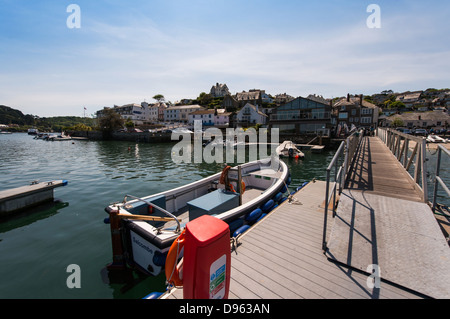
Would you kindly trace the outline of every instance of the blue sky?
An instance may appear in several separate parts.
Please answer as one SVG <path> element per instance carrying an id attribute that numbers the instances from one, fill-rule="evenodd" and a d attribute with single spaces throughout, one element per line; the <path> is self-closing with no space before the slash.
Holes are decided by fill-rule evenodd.
<path id="1" fill-rule="evenodd" d="M 108 0 L 38 0 L 0 0 L 0 103 L 20 110 L 24 113 L 42 116 L 83 115 L 83 107 L 89 115 L 104 107 L 145 101 L 152 102 L 154 94 L 162 94 L 172 102 L 185 98 L 195 98 L 202 92 L 208 92 L 215 82 L 226 83 L 232 93 L 255 88 L 264 89 L 270 94 L 287 93 L 295 97 L 316 94 L 329 98 L 348 94 L 374 94 L 386 89 L 397 91 L 450 87 L 450 44 L 448 40 L 450 32 L 450 3 L 446 1 L 364 1 L 358 0 L 344 1 L 330 0 L 312 1 L 290 0 L 138 0 L 130 1 Z M 370 29 L 365 22 L 370 14 L 366 10 L 371 2 L 381 7 L 381 29 Z M 72 2 L 80 7 L 81 29 L 69 29 L 65 21 L 72 14 L 65 11 Z"/>

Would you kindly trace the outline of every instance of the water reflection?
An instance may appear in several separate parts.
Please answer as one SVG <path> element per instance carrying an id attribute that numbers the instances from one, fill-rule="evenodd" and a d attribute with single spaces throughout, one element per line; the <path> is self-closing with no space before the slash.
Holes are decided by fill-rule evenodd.
<path id="1" fill-rule="evenodd" d="M 69 206 L 69 203 L 56 199 L 54 201 L 47 203 L 42 204 L 26 210 L 26 211 L 14 214 L 10 216 L 1 218 L 0 221 L 0 233 L 7 232 L 14 229 L 29 225 L 36 222 L 50 217 L 59 213 L 65 207 Z"/>

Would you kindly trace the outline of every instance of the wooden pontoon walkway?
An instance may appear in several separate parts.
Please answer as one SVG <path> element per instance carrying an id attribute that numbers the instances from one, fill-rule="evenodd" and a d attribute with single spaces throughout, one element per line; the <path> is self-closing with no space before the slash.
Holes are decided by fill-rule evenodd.
<path id="1" fill-rule="evenodd" d="M 310 183 L 294 195 L 296 201 L 290 204 L 287 200 L 243 235 L 240 239 L 240 244 L 236 251 L 232 252 L 230 299 L 324 299 L 372 299 L 385 298 L 389 299 L 410 298 L 421 298 L 421 295 L 382 281 L 381 288 L 369 288 L 367 284 L 368 275 L 329 260 L 323 252 L 322 247 L 322 238 L 324 215 L 324 205 L 326 182 L 317 181 Z M 176 290 L 165 297 L 172 298 L 183 298 L 182 290 Z M 329 213 L 329 223 L 333 222 Z"/>
<path id="2" fill-rule="evenodd" d="M 378 137 L 365 137 L 356 156 L 354 165 L 340 198 L 328 245 L 327 256 L 342 265 L 365 272 L 369 265 L 378 265 L 382 279 L 432 298 L 450 298 L 450 248 L 429 206 L 423 202 L 423 195 L 413 180 L 396 158 Z"/>

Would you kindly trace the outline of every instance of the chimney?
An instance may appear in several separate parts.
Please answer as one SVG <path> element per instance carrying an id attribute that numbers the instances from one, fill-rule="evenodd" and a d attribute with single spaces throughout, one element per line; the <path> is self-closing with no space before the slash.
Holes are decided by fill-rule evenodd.
<path id="1" fill-rule="evenodd" d="M 347 97 L 347 102 L 350 102 L 350 95 L 348 92 Z"/>
<path id="2" fill-rule="evenodd" d="M 361 94 L 360 97 L 360 106 L 362 106 L 363 100 L 363 94 Z"/>

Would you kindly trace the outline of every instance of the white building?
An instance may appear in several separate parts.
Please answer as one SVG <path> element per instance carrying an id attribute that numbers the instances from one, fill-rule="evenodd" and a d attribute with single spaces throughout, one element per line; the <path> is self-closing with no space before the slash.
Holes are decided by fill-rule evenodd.
<path id="1" fill-rule="evenodd" d="M 187 105 L 183 106 L 177 106 L 169 107 L 164 110 L 164 121 L 167 122 L 188 122 L 190 113 L 200 110 L 203 110 L 204 108 L 198 105 Z"/>
<path id="2" fill-rule="evenodd" d="M 147 112 L 148 108 L 142 105 L 133 103 L 121 106 L 114 105 L 113 109 L 116 113 L 120 114 L 122 118 L 126 121 L 130 120 L 136 125 L 141 125 L 147 122 Z M 103 113 L 103 109 L 97 112 L 97 117 L 101 117 Z M 108 110 L 108 107 L 103 108 Z"/>
<path id="3" fill-rule="evenodd" d="M 265 124 L 267 123 L 268 116 L 261 111 L 259 110 L 258 106 L 252 105 L 254 104 L 247 103 L 237 114 L 237 116 L 236 116 L 238 124 L 244 125 Z"/>
<path id="4" fill-rule="evenodd" d="M 189 114 L 189 119 L 188 123 L 192 125 L 197 120 L 202 120 L 202 126 L 213 126 L 217 127 L 222 128 L 228 127 L 229 123 L 229 118 L 231 114 L 230 112 L 225 112 L 225 109 L 204 109 L 193 112 Z"/>

